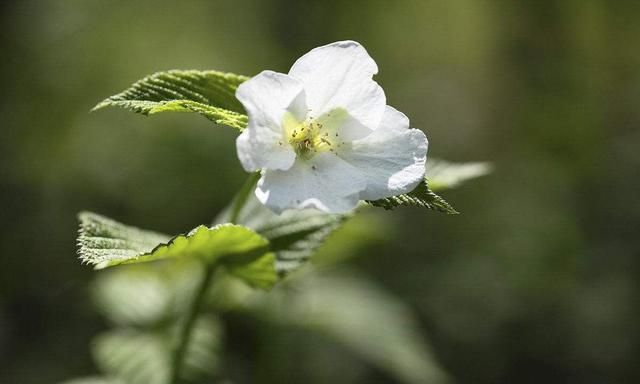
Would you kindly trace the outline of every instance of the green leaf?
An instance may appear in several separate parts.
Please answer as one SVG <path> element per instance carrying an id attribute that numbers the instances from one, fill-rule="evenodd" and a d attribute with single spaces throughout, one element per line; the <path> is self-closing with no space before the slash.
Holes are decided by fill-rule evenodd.
<path id="1" fill-rule="evenodd" d="M 267 240 L 249 229 L 239 225 L 221 224 L 214 227 L 199 226 L 186 235 L 178 235 L 165 244 L 161 244 L 151 251 L 139 257 L 134 261 L 144 261 L 170 258 L 189 257 L 196 257 L 211 263 L 230 257 L 240 257 L 248 262 L 257 258 L 267 253 L 269 245 Z"/>
<path id="2" fill-rule="evenodd" d="M 276 270 L 282 275 L 293 271 L 305 263 L 324 242 L 331 233 L 338 228 L 349 218 L 352 214 L 328 214 L 314 209 L 296 210 L 288 210 L 279 215 L 274 213 L 259 202 L 255 196 L 251 195 L 239 213 L 237 222 L 255 231 L 270 241 L 271 249 L 276 255 Z M 223 222 L 227 220 L 230 212 L 226 210 L 214 222 Z"/>
<path id="3" fill-rule="evenodd" d="M 152 360 L 166 361 L 172 357 L 181 330 L 181 326 L 204 271 L 203 264 L 195 262 L 173 263 L 138 264 L 119 268 L 115 268 L 97 276 L 97 280 L 93 287 L 94 299 L 99 309 L 120 327 L 96 338 L 93 349 L 95 359 L 103 372 L 121 378 L 127 382 L 155 382 L 167 379 L 167 367 L 156 367 Z M 190 338 L 181 372 L 182 378 L 196 381 L 215 372 L 219 359 L 221 328 L 215 318 L 202 315 L 196 322 Z M 142 378 L 130 377 L 142 371 Z M 157 369 L 161 372 L 145 372 Z"/>
<path id="4" fill-rule="evenodd" d="M 129 384 L 167 383 L 169 375 L 170 359 L 170 343 L 159 335 L 142 332 L 132 329 L 117 329 L 98 335 L 94 341 L 93 350 L 94 359 L 100 370 L 108 374 L 116 377 Z"/>
<path id="5" fill-rule="evenodd" d="M 94 359 L 101 371 L 110 376 L 116 377 L 129 384 L 168 383 L 172 353 L 178 333 L 173 329 L 167 330 L 143 331 L 131 328 L 119 328 L 104 333 L 95 338 L 93 345 L 93 351 Z M 186 352 L 184 367 L 183 379 L 196 380 L 215 372 L 219 364 L 218 353 L 221 343 L 221 330 L 216 318 L 201 316 L 195 324 L 191 340 Z"/>
<path id="6" fill-rule="evenodd" d="M 210 228 L 199 226 L 186 235 L 178 235 L 170 239 L 165 235 L 128 226 L 96 214 L 84 212 L 79 215 L 80 227 L 78 240 L 80 257 L 83 261 L 94 265 L 96 269 L 117 265 L 176 258 L 202 260 L 208 263 L 219 263 L 229 268 L 230 272 L 242 278 L 249 283 L 264 287 L 278 279 L 272 262 L 274 257 L 269 251 L 269 240 L 250 229 L 241 225 L 221 224 Z"/>
<path id="7" fill-rule="evenodd" d="M 342 272 L 320 273 L 307 271 L 307 273 L 296 276 L 267 294 L 258 294 L 250 303 L 250 307 L 274 322 L 287 326 L 294 326 L 317 332 L 342 344 L 362 358 L 387 371 L 401 381 L 409 384 L 446 382 L 446 377 L 435 360 L 425 339 L 421 334 L 415 314 L 397 298 L 388 293 L 373 282 L 353 272 Z"/>
<path id="8" fill-rule="evenodd" d="M 150 263 L 134 264 L 118 268 L 114 268 L 97 275 L 91 290 L 93 300 L 97 308 L 113 323 L 120 326 L 156 328 L 183 317 L 191 303 L 193 295 L 204 275 L 204 269 L 202 264 L 194 260 L 190 262 L 183 260 L 175 263 Z"/>
<path id="9" fill-rule="evenodd" d="M 207 377 L 217 372 L 220 365 L 220 356 L 222 356 L 222 328 L 217 319 L 211 316 L 201 316 L 195 323 L 185 354 L 182 372 L 182 377 L 189 381 L 196 381 L 202 377 Z M 173 333 L 177 335 L 178 331 Z"/>
<path id="10" fill-rule="evenodd" d="M 116 324 L 122 326 L 152 326 L 161 322 L 169 317 L 174 303 L 172 299 L 174 292 L 173 287 L 161 273 L 147 268 L 122 268 L 113 270 L 108 273 L 98 275 L 92 287 L 93 298 L 96 305 L 107 318 Z M 196 275 L 193 280 L 198 280 Z"/>
<path id="11" fill-rule="evenodd" d="M 153 74 L 138 81 L 129 88 L 118 94 L 110 97 L 97 105 L 94 110 L 110 106 L 120 107 L 146 115 L 162 112 L 196 112 L 217 123 L 233 127 L 242 130 L 246 125 L 248 120 L 240 103 L 235 97 L 235 91 L 239 84 L 246 81 L 249 77 L 234 74 L 215 71 L 171 70 Z"/>
<path id="12" fill-rule="evenodd" d="M 429 182 L 429 186 L 433 191 L 437 191 L 454 188 L 469 180 L 483 176 L 492 172 L 492 167 L 490 163 L 486 162 L 478 162 L 454 163 L 443 160 L 435 159 L 429 159 L 427 163 L 426 176 Z"/>
<path id="13" fill-rule="evenodd" d="M 150 251 L 159 244 L 169 242 L 170 236 L 125 225 L 100 215 L 89 212 L 81 212 L 78 216 L 79 222 L 78 251 L 81 261 L 94 265 L 97 270 L 111 265 L 115 265 L 133 259 Z"/>
<path id="14" fill-rule="evenodd" d="M 413 191 L 409 193 L 373 201 L 366 201 L 371 205 L 389 210 L 401 206 L 413 206 L 422 207 L 448 214 L 458 214 L 458 212 L 447 202 L 441 197 L 434 193 L 429 187 L 426 179 L 416 187 Z"/>
<path id="15" fill-rule="evenodd" d="M 274 253 L 270 252 L 261 257 L 260 257 L 249 263 L 245 262 L 231 261 L 226 264 L 227 270 L 233 275 L 245 281 L 258 288 L 267 289 L 273 286 L 278 280 L 278 275 L 275 268 L 276 262 L 276 257 Z"/>

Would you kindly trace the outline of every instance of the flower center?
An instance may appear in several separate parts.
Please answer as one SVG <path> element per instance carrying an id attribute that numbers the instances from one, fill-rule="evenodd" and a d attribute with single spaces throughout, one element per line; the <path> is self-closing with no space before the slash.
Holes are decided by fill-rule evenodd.
<path id="1" fill-rule="evenodd" d="M 298 122 L 291 114 L 287 113 L 284 120 L 284 126 L 288 143 L 290 144 L 298 156 L 305 159 L 309 159 L 318 153 L 328 151 L 335 152 L 335 147 L 334 142 L 337 142 L 338 134 L 323 122 L 309 117 L 302 122 Z"/>

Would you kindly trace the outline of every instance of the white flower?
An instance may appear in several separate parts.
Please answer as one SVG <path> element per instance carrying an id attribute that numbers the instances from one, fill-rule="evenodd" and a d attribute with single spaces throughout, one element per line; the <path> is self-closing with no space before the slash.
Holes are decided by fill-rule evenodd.
<path id="1" fill-rule="evenodd" d="M 378 72 L 377 65 L 360 44 L 353 41 L 342 41 L 313 49 L 295 62 L 288 74 L 264 71 L 239 86 L 236 95 L 248 112 L 249 124 L 237 139 L 237 154 L 246 171 L 263 171 L 255 192 L 261 202 L 277 213 L 289 208 L 315 208 L 328 212 L 345 212 L 355 207 L 359 200 L 374 200 L 409 192 L 424 178 L 427 140 L 422 131 L 409 128 L 409 120 L 404 114 L 387 105 L 384 91 L 371 77 Z"/>

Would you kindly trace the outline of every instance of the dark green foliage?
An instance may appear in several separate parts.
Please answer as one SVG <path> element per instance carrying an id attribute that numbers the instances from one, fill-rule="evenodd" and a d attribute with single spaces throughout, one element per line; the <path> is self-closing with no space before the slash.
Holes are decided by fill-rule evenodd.
<path id="1" fill-rule="evenodd" d="M 371 205 L 389 210 L 393 209 L 399 206 L 413 206 L 422 207 L 448 214 L 458 214 L 458 212 L 444 199 L 430 190 L 426 180 L 425 180 L 416 187 L 413 191 L 409 193 L 373 201 L 366 201 Z"/>

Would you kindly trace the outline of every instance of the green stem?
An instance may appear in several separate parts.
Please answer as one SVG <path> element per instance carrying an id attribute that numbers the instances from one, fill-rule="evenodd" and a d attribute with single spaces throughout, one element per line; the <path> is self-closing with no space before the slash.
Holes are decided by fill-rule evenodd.
<path id="1" fill-rule="evenodd" d="M 170 378 L 169 384 L 178 384 L 184 359 L 194 326 L 215 271 L 218 265 L 214 263 L 206 266 L 204 275 L 198 287 L 182 327 L 180 331 L 178 344 L 175 349 L 173 354 Z M 238 220 L 240 212 L 247 201 L 260 176 L 259 172 L 251 174 L 245 183 L 238 192 L 232 203 L 231 208 L 229 222 L 234 223 Z"/>
<path id="2" fill-rule="evenodd" d="M 171 374 L 171 378 L 170 383 L 174 384 L 178 383 L 185 354 L 190 340 L 194 325 L 202 305 L 203 300 L 210 284 L 215 268 L 215 264 L 206 266 L 205 273 L 195 294 L 179 336 L 179 343 L 175 349 L 172 361 Z"/>
<path id="3" fill-rule="evenodd" d="M 247 179 L 244 184 L 238 192 L 232 203 L 229 219 L 229 222 L 236 223 L 239 217 L 240 213 L 242 209 L 252 192 L 260 177 L 260 172 L 253 172 Z"/>

